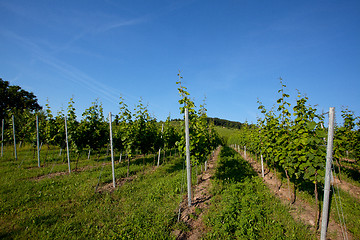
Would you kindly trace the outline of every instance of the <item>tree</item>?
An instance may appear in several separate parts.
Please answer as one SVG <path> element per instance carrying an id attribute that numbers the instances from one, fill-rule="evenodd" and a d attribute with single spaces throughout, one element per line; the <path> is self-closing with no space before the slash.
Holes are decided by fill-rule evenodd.
<path id="1" fill-rule="evenodd" d="M 31 92 L 26 91 L 15 85 L 10 85 L 10 83 L 0 78 L 0 119 L 4 119 L 7 115 L 6 112 L 16 108 L 16 109 L 21 110 L 38 111 L 43 108 L 38 104 L 36 96 Z"/>

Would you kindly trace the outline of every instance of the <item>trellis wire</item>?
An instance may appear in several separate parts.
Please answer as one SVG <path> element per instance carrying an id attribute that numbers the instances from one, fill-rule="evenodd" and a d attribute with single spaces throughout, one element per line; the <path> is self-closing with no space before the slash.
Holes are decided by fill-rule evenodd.
<path id="1" fill-rule="evenodd" d="M 334 186 L 335 182 L 334 180 L 334 184 L 332 186 L 333 192 L 335 196 L 334 195 L 335 203 L 339 219 L 342 232 L 344 240 L 348 240 L 347 229 L 345 221 L 344 214 L 342 206 L 341 198 L 339 188 L 337 185 L 336 189 L 337 187 L 337 195 L 339 199 L 339 203 L 338 203 L 336 195 L 336 192 Z M 337 178 L 336 175 L 335 169 L 333 167 L 332 172 L 335 180 Z M 340 206 L 340 211 L 339 209 Z M 341 216 L 340 214 L 341 211 Z"/>
<path id="2" fill-rule="evenodd" d="M 19 169 L 22 165 L 26 157 L 27 160 L 28 155 L 29 157 L 29 152 L 27 152 L 27 155 L 26 153 L 25 157 L 23 157 L 21 162 L 18 166 Z M 31 152 L 31 149 L 30 150 Z"/>
<path id="3" fill-rule="evenodd" d="M 96 193 L 97 190 L 99 185 L 102 172 L 105 165 L 103 164 L 99 175 L 97 185 L 96 185 L 94 193 Z"/>
<path id="4" fill-rule="evenodd" d="M 184 192 L 185 180 L 186 182 L 185 177 L 185 160 L 184 158 L 183 165 L 182 174 L 181 189 L 181 196 L 182 196 Z M 181 199 L 179 205 L 178 217 L 177 221 L 179 222 L 181 213 L 181 205 L 180 207 Z"/>
<path id="5" fill-rule="evenodd" d="M 55 165 L 56 165 L 56 162 L 54 162 L 51 169 L 50 168 L 50 172 L 47 174 L 50 175 L 51 174 L 53 170 Z"/>

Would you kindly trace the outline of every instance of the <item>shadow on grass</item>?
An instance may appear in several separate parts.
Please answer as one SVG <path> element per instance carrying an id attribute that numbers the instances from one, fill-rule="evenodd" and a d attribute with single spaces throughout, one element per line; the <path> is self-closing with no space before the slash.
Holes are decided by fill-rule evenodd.
<path id="1" fill-rule="evenodd" d="M 184 160 L 181 156 L 180 158 L 175 158 L 177 159 L 172 160 L 171 164 L 167 164 L 166 167 L 165 171 L 168 173 L 172 173 L 183 169 L 184 168 L 186 168 L 185 163 L 184 164 L 185 158 Z"/>
<path id="2" fill-rule="evenodd" d="M 360 173 L 358 169 L 343 167 L 341 168 L 342 174 L 348 175 L 347 176 L 355 181 L 359 182 L 360 184 Z"/>
<path id="3" fill-rule="evenodd" d="M 243 182 L 246 178 L 256 176 L 256 173 L 247 161 L 243 160 L 239 154 L 232 149 L 228 147 L 223 147 L 220 153 L 220 160 L 217 167 L 215 174 L 215 178 L 221 180 L 229 180 L 237 182 Z"/>

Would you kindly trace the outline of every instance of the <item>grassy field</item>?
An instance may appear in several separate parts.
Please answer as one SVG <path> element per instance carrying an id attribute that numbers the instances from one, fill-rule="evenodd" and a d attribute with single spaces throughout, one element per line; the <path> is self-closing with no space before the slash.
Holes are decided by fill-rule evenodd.
<path id="1" fill-rule="evenodd" d="M 172 231 L 179 228 L 187 231 L 186 227 L 177 222 L 177 210 L 184 196 L 184 164 L 181 157 L 170 157 L 158 168 L 153 167 L 158 156 L 150 155 L 145 157 L 145 167 L 141 156 L 130 161 L 130 173 L 131 179 L 115 189 L 111 187 L 112 179 L 110 157 L 106 155 L 106 149 L 100 153 L 94 153 L 88 161 L 86 152 L 78 157 L 72 152 L 72 173 L 68 174 L 67 160 L 64 154 L 59 157 L 59 149 L 43 147 L 42 167 L 38 169 L 36 156 L 31 148 L 25 146 L 19 150 L 18 160 L 14 160 L 10 145 L 0 163 L 0 238 L 8 239 L 174 239 Z M 205 239 L 313 239 L 314 235 L 310 232 L 308 227 L 293 220 L 289 213 L 289 209 L 273 196 L 247 163 L 230 148 L 224 147 L 221 152 L 211 190 L 213 197 L 208 215 L 205 218 L 208 229 Z M 355 209 L 347 219 L 351 222 L 349 228 L 355 236 L 359 235 L 356 225 L 358 221 L 358 203 L 343 193 L 344 210 Z M 115 165 L 116 179 L 126 179 L 128 162 L 124 161 Z M 193 184 L 197 179 L 193 175 Z"/>
<path id="2" fill-rule="evenodd" d="M 170 232 L 176 218 L 176 209 L 181 199 L 182 163 L 179 158 L 170 158 L 166 164 L 157 169 L 153 169 L 153 156 L 146 158 L 145 174 L 143 174 L 143 159 L 132 160 L 130 165 L 131 175 L 138 177 L 111 192 L 105 190 L 101 193 L 95 192 L 95 188 L 100 181 L 100 187 L 112 182 L 111 164 L 101 165 L 110 161 L 106 156 L 96 160 L 79 159 L 79 167 L 87 166 L 86 170 L 52 177 L 48 177 L 50 172 L 67 172 L 67 163 L 59 159 L 49 159 L 46 165 L 38 169 L 36 160 L 29 158 L 29 150 L 24 148 L 19 154 L 18 161 L 4 157 L 0 162 L 0 238 L 9 239 L 137 239 L 163 239 L 172 238 Z M 116 164 L 115 170 L 117 178 L 126 177 L 127 163 Z M 36 179 L 40 176 L 47 176 L 40 179 Z"/>
<path id="3" fill-rule="evenodd" d="M 206 218 L 209 231 L 206 236 L 206 239 L 316 239 L 307 226 L 294 220 L 289 213 L 289 208 L 281 203 L 278 199 L 274 197 L 253 170 L 249 164 L 245 161 L 232 149 L 225 147 L 221 151 L 212 191 L 214 195 L 211 208 Z"/>

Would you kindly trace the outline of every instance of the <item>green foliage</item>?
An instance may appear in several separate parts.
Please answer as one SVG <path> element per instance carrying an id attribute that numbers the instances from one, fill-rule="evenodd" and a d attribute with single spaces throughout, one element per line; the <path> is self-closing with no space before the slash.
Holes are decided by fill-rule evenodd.
<path id="1" fill-rule="evenodd" d="M 76 144 L 79 149 L 88 148 L 96 150 L 105 146 L 106 143 L 108 143 L 109 135 L 109 125 L 106 123 L 104 118 L 102 104 L 97 100 L 87 109 L 86 109 L 82 115 L 82 119 L 76 130 L 77 135 L 76 136 Z"/>
<path id="2" fill-rule="evenodd" d="M 290 97 L 285 92 L 285 86 L 280 80 L 281 88 L 278 92 L 280 96 L 276 103 L 277 104 L 276 111 L 272 110 L 268 111 L 259 100 L 259 105 L 258 109 L 264 114 L 264 119 L 258 119 L 258 128 L 243 128 L 239 135 L 240 140 L 234 143 L 246 146 L 249 151 L 258 155 L 263 154 L 269 166 L 279 169 L 285 172 L 288 178 L 295 182 L 301 181 L 318 182 L 322 182 L 324 174 L 325 152 L 325 143 L 326 131 L 320 126 L 323 126 L 323 116 L 319 115 L 314 107 L 307 105 L 308 97 L 301 97 L 300 92 L 293 110 L 294 119 L 291 118 L 290 105 L 286 99 Z"/>
<path id="3" fill-rule="evenodd" d="M 171 149 L 176 146 L 176 142 L 180 141 L 181 137 L 179 132 L 177 130 L 173 125 L 171 125 L 170 117 L 169 115 L 164 125 L 164 127 L 162 137 L 165 149 L 166 148 Z"/>
<path id="4" fill-rule="evenodd" d="M 132 151 L 132 146 L 134 145 L 131 138 L 132 134 L 132 125 L 133 127 L 132 116 L 131 111 L 129 110 L 127 105 L 122 97 L 120 95 L 120 99 L 119 106 L 120 110 L 119 115 L 115 115 L 115 126 L 113 130 L 113 139 L 115 148 L 119 150 L 120 151 L 125 151 L 129 153 L 129 155 Z"/>
<path id="5" fill-rule="evenodd" d="M 147 106 L 144 106 L 140 98 L 139 103 L 136 107 L 135 112 L 133 115 L 134 119 L 133 132 L 133 139 L 135 144 L 135 148 L 139 149 L 142 154 L 146 154 L 151 151 L 155 151 L 155 147 L 154 142 L 156 142 L 156 139 L 160 138 L 160 135 L 156 126 L 156 120 L 151 117 L 148 112 Z"/>
<path id="6" fill-rule="evenodd" d="M 360 117 L 355 117 L 354 112 L 346 108 L 341 111 L 341 115 L 343 119 L 343 125 L 336 128 L 334 142 L 334 157 L 338 159 L 343 158 L 350 158 L 354 159 L 358 161 L 360 158 Z M 358 120 L 358 122 L 355 121 Z"/>
<path id="7" fill-rule="evenodd" d="M 208 124 L 205 105 L 205 101 L 200 107 L 198 111 L 195 110 L 195 104 L 189 97 L 190 94 L 187 92 L 187 88 L 183 86 L 181 80 L 182 78 L 179 71 L 179 81 L 175 83 L 179 85 L 178 91 L 181 97 L 179 101 L 180 107 L 180 113 L 184 113 L 186 108 L 188 109 L 189 117 L 189 125 L 190 145 L 191 161 L 193 165 L 197 165 L 206 161 L 210 153 L 214 148 L 220 144 L 220 139 L 214 129 L 214 124 Z M 180 152 L 184 155 L 186 151 L 185 147 L 186 143 L 185 134 L 181 134 L 181 140 L 177 143 Z M 183 126 L 182 131 L 184 133 L 185 131 L 185 126 Z"/>
<path id="8" fill-rule="evenodd" d="M 43 108 L 38 104 L 36 96 L 32 92 L 24 91 L 21 87 L 14 85 L 10 85 L 10 83 L 0 78 L 0 119 L 5 119 L 6 117 L 8 121 L 12 119 L 7 117 L 9 116 L 8 112 L 16 110 L 21 111 L 27 110 L 29 112 L 39 111 Z"/>
<path id="9" fill-rule="evenodd" d="M 322 116 L 316 114 L 316 109 L 305 105 L 308 99 L 307 97 L 301 98 L 299 93 L 297 104 L 294 108 L 294 113 L 295 119 L 291 128 L 291 133 L 292 143 L 289 147 L 290 158 L 292 167 L 291 172 L 294 178 L 301 181 L 304 179 L 313 182 L 323 182 L 325 173 L 324 173 L 326 149 L 325 148 L 325 138 L 327 135 L 325 131 L 321 126 L 324 124 Z"/>
<path id="10" fill-rule="evenodd" d="M 120 110 L 119 114 L 115 116 L 115 126 L 113 132 L 113 136 L 115 148 L 121 151 L 125 151 L 131 157 L 138 150 L 143 154 L 154 152 L 162 145 L 161 134 L 160 130 L 158 128 L 155 118 L 151 117 L 146 106 L 142 102 L 141 98 L 133 113 L 129 109 L 127 105 L 122 97 L 120 97 Z"/>

